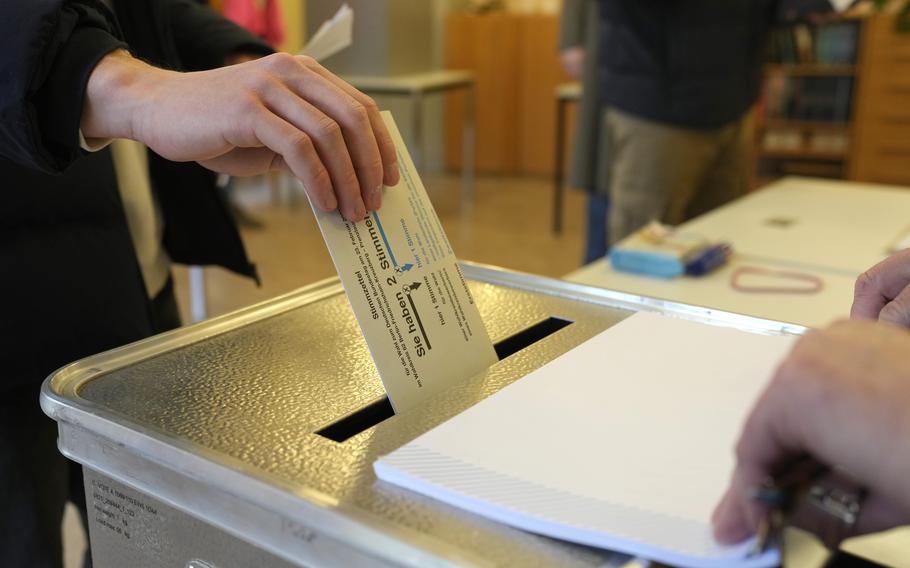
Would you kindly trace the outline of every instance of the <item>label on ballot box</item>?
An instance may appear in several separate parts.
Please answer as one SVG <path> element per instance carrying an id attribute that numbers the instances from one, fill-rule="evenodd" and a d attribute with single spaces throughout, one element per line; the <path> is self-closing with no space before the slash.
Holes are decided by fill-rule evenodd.
<path id="1" fill-rule="evenodd" d="M 382 208 L 358 223 L 347 222 L 338 211 L 327 213 L 314 208 L 317 220 L 343 285 L 394 409 L 399 412 L 415 405 L 428 396 L 484 370 L 498 359 L 450 244 L 390 113 L 384 111 L 383 118 L 396 145 L 401 181 L 395 188 L 384 188 Z"/>

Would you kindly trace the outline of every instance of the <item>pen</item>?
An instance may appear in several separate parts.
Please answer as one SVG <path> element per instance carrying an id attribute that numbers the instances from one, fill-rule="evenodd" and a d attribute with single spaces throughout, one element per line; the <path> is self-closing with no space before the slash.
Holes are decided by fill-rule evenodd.
<path id="1" fill-rule="evenodd" d="M 782 532 L 786 525 L 787 517 L 798 500 L 808 493 L 814 482 L 826 474 L 830 469 L 807 455 L 791 463 L 781 474 L 767 480 L 761 485 L 750 490 L 750 499 L 764 506 L 765 510 L 758 527 L 756 542 L 749 556 L 757 555 L 766 551 L 773 543 L 782 543 Z"/>

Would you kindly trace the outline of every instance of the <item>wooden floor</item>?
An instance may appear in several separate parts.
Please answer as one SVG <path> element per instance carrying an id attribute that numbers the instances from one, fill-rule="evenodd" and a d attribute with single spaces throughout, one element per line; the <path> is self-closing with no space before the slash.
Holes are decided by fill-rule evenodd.
<path id="1" fill-rule="evenodd" d="M 583 194 L 567 191 L 563 233 L 556 237 L 551 230 L 552 206 L 552 187 L 548 179 L 484 177 L 477 180 L 473 206 L 462 209 L 460 177 L 438 175 L 425 177 L 424 183 L 446 230 L 456 254 L 461 259 L 502 266 L 516 270 L 558 277 L 580 266 L 583 241 Z M 238 184 L 234 194 L 244 210 L 263 224 L 262 228 L 243 228 L 243 236 L 251 258 L 258 266 L 262 282 L 259 288 L 252 282 L 217 268 L 205 269 L 208 317 L 225 313 L 335 275 L 335 271 L 305 196 L 285 183 L 283 190 L 273 191 L 263 179 Z M 175 271 L 178 298 L 185 323 L 190 321 L 187 271 L 179 266 Z"/>

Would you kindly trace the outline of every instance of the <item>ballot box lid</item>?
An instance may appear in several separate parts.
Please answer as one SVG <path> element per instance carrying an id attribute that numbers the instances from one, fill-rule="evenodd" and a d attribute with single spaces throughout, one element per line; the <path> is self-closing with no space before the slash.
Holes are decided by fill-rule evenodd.
<path id="1" fill-rule="evenodd" d="M 564 322 L 516 347 L 484 373 L 469 378 L 418 408 L 388 418 L 339 442 L 319 432 L 383 399 L 384 390 L 338 279 L 326 280 L 263 303 L 76 362 L 47 378 L 40 397 L 45 412 L 60 423 L 60 451 L 78 462 L 280 556 L 306 560 L 314 538 L 370 556 L 388 565 L 602 566 L 605 552 L 529 534 L 377 481 L 371 465 L 378 459 L 638 310 L 653 310 L 764 333 L 802 333 L 798 326 L 589 287 L 472 264 L 462 264 L 466 279 L 493 341 L 504 344 L 544 321 Z"/>

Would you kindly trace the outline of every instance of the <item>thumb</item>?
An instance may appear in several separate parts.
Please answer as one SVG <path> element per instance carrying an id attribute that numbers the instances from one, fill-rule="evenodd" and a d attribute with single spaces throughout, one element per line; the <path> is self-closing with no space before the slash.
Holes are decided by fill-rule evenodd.
<path id="1" fill-rule="evenodd" d="M 904 327 L 910 327 L 910 285 L 908 285 L 893 299 L 882 308 L 879 314 L 880 321 L 889 323 Z"/>

